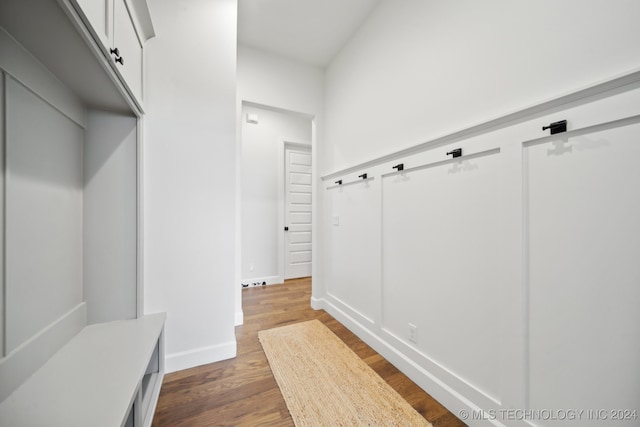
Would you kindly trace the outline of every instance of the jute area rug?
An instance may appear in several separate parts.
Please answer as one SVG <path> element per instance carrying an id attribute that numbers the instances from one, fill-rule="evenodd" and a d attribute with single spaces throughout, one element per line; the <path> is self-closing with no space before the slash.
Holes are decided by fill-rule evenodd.
<path id="1" fill-rule="evenodd" d="M 259 338 L 279 387 L 296 426 L 432 426 L 425 419 L 319 320 L 313 320 L 258 332 Z"/>

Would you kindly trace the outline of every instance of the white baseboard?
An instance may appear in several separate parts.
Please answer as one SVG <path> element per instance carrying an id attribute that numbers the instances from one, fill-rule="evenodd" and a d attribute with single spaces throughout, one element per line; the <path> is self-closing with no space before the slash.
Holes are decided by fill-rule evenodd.
<path id="1" fill-rule="evenodd" d="M 169 373 L 219 361 L 234 358 L 237 353 L 237 349 L 236 340 L 217 345 L 195 349 L 183 352 L 170 354 L 165 357 L 165 373 Z"/>
<path id="2" fill-rule="evenodd" d="M 325 309 L 325 300 L 320 298 L 316 298 L 312 296 L 310 299 L 310 304 L 312 309 L 316 310 L 320 310 Z"/>
<path id="3" fill-rule="evenodd" d="M 235 326 L 238 326 L 243 325 L 244 321 L 243 311 L 242 310 L 235 312 Z"/>
<path id="4" fill-rule="evenodd" d="M 322 298 L 318 299 L 311 297 L 311 306 L 315 309 L 323 309 L 354 333 L 362 340 L 376 351 L 455 415 L 459 416 L 464 410 L 468 414 L 479 413 L 482 409 L 453 388 L 418 364 L 408 356 L 359 321 L 353 316 L 342 310 L 329 299 Z M 503 426 L 496 420 L 484 419 L 478 420 L 468 419 L 464 421 L 471 427 L 480 426 Z"/>

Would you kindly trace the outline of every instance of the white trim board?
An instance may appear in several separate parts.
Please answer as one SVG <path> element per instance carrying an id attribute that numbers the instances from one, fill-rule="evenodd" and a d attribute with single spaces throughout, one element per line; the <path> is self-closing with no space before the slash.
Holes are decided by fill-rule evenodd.
<path id="1" fill-rule="evenodd" d="M 230 341 L 228 342 L 212 346 L 204 347 L 182 352 L 175 353 L 166 355 L 165 360 L 165 373 L 170 373 L 198 366 L 223 360 L 234 358 L 237 352 L 236 341 Z"/>
<path id="2" fill-rule="evenodd" d="M 0 228 L 0 234 L 2 237 L 0 240 L 0 358 L 6 357 L 6 322 L 5 318 L 6 308 L 5 296 L 6 290 L 6 238 L 6 172 L 7 168 L 6 157 L 6 141 L 7 137 L 6 126 L 6 82 L 8 77 L 4 72 L 0 72 Z"/>
<path id="3" fill-rule="evenodd" d="M 239 326 L 243 325 L 244 319 L 243 311 L 236 311 L 235 314 L 235 321 L 234 326 Z"/>
<path id="4" fill-rule="evenodd" d="M 0 403 L 5 399 L 53 356 L 59 350 L 85 327 L 87 320 L 87 310 L 86 303 L 82 302 L 60 317 L 9 354 L 4 358 L 0 359 Z"/>
<path id="5" fill-rule="evenodd" d="M 8 33 L 0 26 L 0 71 L 4 71 L 7 75 L 82 128 L 86 128 L 86 117 L 84 105 L 57 79 L 21 45 Z"/>

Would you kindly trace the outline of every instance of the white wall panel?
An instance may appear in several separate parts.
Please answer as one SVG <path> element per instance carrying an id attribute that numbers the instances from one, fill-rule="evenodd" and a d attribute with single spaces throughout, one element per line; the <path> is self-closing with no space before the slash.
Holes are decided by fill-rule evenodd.
<path id="1" fill-rule="evenodd" d="M 313 294 L 325 307 L 453 412 L 469 411 L 468 425 L 547 425 L 548 421 L 537 419 L 508 419 L 506 414 L 493 411 L 494 419 L 474 416 L 471 410 L 591 408 L 638 409 L 638 342 L 637 289 L 638 228 L 637 195 L 636 148 L 616 149 L 600 127 L 586 132 L 576 130 L 638 114 L 638 27 L 634 20 L 640 5 L 631 1 L 557 2 L 436 2 L 383 0 L 327 68 L 322 168 L 327 184 L 366 168 L 381 185 L 381 207 L 362 199 L 337 200 L 334 187 L 324 193 L 327 206 L 321 220 L 327 292 L 325 296 Z M 392 165 L 403 162 L 406 169 L 442 160 L 445 146 L 454 143 L 467 153 L 499 147 L 501 153 L 471 160 L 479 168 L 447 173 L 452 163 L 388 176 Z M 555 148 L 541 126 L 567 118 L 571 138 L 585 138 L 568 153 Z M 372 286 L 357 288 L 368 306 L 350 309 L 350 289 L 352 277 L 365 278 Z M 335 232 L 355 212 L 366 222 L 346 239 Z M 383 254 L 366 264 L 343 248 L 357 247 Z M 366 311 L 377 324 L 365 325 L 355 311 Z M 409 340 L 409 322 L 417 326 L 416 343 Z M 637 145 L 638 128 L 627 124 L 628 131 Z M 383 215 L 375 224 L 376 209 Z"/>
<path id="2" fill-rule="evenodd" d="M 500 187 L 501 165 L 499 152 L 484 157 L 448 162 L 423 169 L 388 176 L 383 179 L 382 228 L 383 235 L 382 258 L 382 305 L 383 327 L 402 340 L 409 342 L 409 322 L 417 327 L 417 342 L 413 345 L 429 358 L 494 399 L 499 399 L 500 317 L 500 297 L 505 284 L 500 274 L 501 219 L 500 210 L 503 203 Z M 469 357 L 467 348 L 473 348 L 473 357 Z"/>
<path id="3" fill-rule="evenodd" d="M 6 340 L 7 352 L 12 351 L 82 302 L 82 185 L 82 130 L 78 125 L 13 79 L 9 79 L 7 86 L 7 142 L 6 147 L 7 165 L 6 188 L 6 299 L 11 302 L 6 306 Z"/>
<path id="4" fill-rule="evenodd" d="M 326 224 L 333 224 L 329 230 L 330 251 L 324 254 L 328 264 L 326 286 L 328 294 L 352 309 L 358 314 L 371 321 L 377 319 L 380 289 L 380 180 L 367 180 L 347 185 L 337 186 L 326 190 L 329 200 L 329 217 Z"/>
<path id="5" fill-rule="evenodd" d="M 640 176 L 635 164 L 640 151 L 637 141 L 640 134 L 640 93 L 637 82 L 623 87 L 533 115 L 531 119 L 458 140 L 455 144 L 430 146 L 412 155 L 370 166 L 370 190 L 350 176 L 358 167 L 325 177 L 325 217 L 328 293 L 321 303 L 334 315 L 452 411 L 467 410 L 469 425 L 489 425 L 493 420 L 508 425 L 554 426 L 550 411 L 566 410 L 585 411 L 572 419 L 573 425 L 615 425 L 611 411 L 632 417 L 639 401 L 640 319 L 638 315 L 640 272 L 636 260 L 640 251 L 640 194 L 637 188 Z M 567 118 L 568 132 L 551 137 L 541 126 Z M 459 160 L 447 159 L 445 152 L 460 147 L 465 155 Z M 390 172 L 398 162 L 406 167 L 402 173 Z M 605 409 L 607 420 L 593 416 L 598 409 Z M 503 410 L 520 410 L 517 421 Z M 409 324 L 416 325 L 415 339 L 411 337 Z M 477 406 L 489 412 L 484 415 L 474 411 Z M 337 178 L 345 184 L 332 185 Z M 547 413 L 522 412 L 531 409 Z"/>
<path id="6" fill-rule="evenodd" d="M 88 306 L 88 322 L 92 323 L 135 318 L 137 298 L 137 258 L 136 254 L 137 234 L 137 118 L 119 114 L 90 110 L 88 116 L 88 128 L 85 135 L 84 156 L 84 262 L 83 266 L 84 296 Z"/>
<path id="7" fill-rule="evenodd" d="M 640 394 L 640 367 L 640 310 L 640 265 L 637 258 L 640 253 L 640 191 L 639 146 L 640 123 L 624 125 L 568 138 L 564 137 L 525 147 L 528 249 L 529 272 L 528 276 L 530 325 L 530 407 L 539 409 L 564 408 L 639 410 Z M 608 420 L 594 419 L 590 425 L 619 425 L 608 410 Z M 560 425 L 560 422 L 546 421 L 539 424 L 545 426 Z M 584 419 L 561 425 L 585 425 Z"/>

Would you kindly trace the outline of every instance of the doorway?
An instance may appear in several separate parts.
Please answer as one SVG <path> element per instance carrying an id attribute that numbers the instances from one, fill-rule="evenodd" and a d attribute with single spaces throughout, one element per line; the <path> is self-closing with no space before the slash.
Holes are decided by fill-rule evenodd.
<path id="1" fill-rule="evenodd" d="M 311 213 L 312 187 L 311 164 L 312 117 L 304 114 L 243 102 L 241 113 L 241 180 L 240 259 L 241 283 L 243 288 L 281 283 L 287 278 L 311 276 Z"/>

